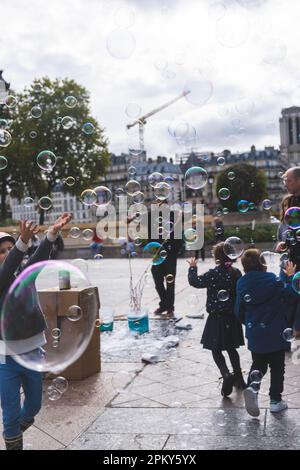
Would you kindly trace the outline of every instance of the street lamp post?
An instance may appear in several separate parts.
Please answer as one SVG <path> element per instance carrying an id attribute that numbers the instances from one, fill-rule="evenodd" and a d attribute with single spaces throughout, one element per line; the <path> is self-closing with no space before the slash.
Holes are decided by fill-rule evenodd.
<path id="1" fill-rule="evenodd" d="M 10 84 L 6 82 L 2 75 L 3 74 L 3 70 L 0 70 L 0 116 L 2 116 L 2 112 L 4 107 L 6 103 L 7 98 L 9 94 Z"/>

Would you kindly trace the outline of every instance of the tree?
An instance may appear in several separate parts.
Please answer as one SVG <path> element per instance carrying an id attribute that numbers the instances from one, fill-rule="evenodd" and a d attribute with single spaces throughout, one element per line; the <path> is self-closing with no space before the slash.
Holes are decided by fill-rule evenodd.
<path id="1" fill-rule="evenodd" d="M 218 175 L 217 182 L 217 193 L 219 196 L 219 191 L 223 188 L 229 189 L 230 193 L 230 197 L 225 200 L 220 199 L 220 203 L 231 211 L 238 211 L 237 205 L 239 201 L 244 200 L 258 205 L 263 199 L 267 197 L 267 189 L 266 191 L 267 180 L 265 174 L 260 170 L 249 164 L 244 163 L 233 165 L 227 168 Z M 233 173 L 233 175 L 229 175 L 229 173 Z"/>
<path id="2" fill-rule="evenodd" d="M 36 198 L 47 196 L 51 197 L 51 193 L 55 186 L 69 177 L 74 178 L 75 184 L 71 186 L 64 184 L 64 191 L 79 196 L 83 190 L 87 189 L 99 181 L 99 176 L 104 174 L 109 161 L 108 141 L 104 136 L 104 131 L 90 114 L 90 99 L 88 91 L 73 80 L 65 79 L 50 80 L 46 77 L 35 81 L 21 93 L 15 95 L 18 104 L 12 109 L 6 110 L 8 116 L 11 120 L 10 129 L 13 139 L 11 144 L 0 152 L 9 162 L 7 169 L 0 172 L 2 202 L 1 217 L 5 219 L 6 213 L 5 202 L 8 192 L 19 200 L 25 196 Z M 56 165 L 52 168 L 51 163 L 46 170 L 41 169 L 37 163 L 37 155 L 44 150 L 50 150 L 56 157 Z M 40 210 L 40 223 L 43 223 L 43 210 Z M 67 117 L 71 119 L 62 119 Z"/>

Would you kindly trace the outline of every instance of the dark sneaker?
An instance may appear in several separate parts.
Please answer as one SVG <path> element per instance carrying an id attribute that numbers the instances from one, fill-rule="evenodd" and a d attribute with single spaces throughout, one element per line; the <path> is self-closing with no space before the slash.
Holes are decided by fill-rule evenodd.
<path id="1" fill-rule="evenodd" d="M 21 435 L 14 438 L 5 438 L 6 451 L 7 450 L 23 450 L 23 435 Z"/>
<path id="2" fill-rule="evenodd" d="M 245 406 L 247 411 L 250 415 L 254 417 L 258 417 L 260 413 L 259 407 L 258 404 L 258 392 L 252 389 L 254 388 L 250 387 L 247 387 L 244 391 Z"/>
<path id="3" fill-rule="evenodd" d="M 247 384 L 245 382 L 241 371 L 237 373 L 234 373 L 234 385 L 237 389 L 242 390 L 246 389 L 247 388 Z"/>
<path id="4" fill-rule="evenodd" d="M 227 373 L 223 378 L 223 382 L 222 386 L 221 391 L 222 396 L 225 397 L 229 396 L 232 392 L 233 388 L 234 378 L 232 374 L 231 373 Z"/>
<path id="5" fill-rule="evenodd" d="M 157 308 L 154 312 L 155 315 L 162 315 L 166 310 L 167 309 L 163 309 L 159 307 L 160 308 Z"/>

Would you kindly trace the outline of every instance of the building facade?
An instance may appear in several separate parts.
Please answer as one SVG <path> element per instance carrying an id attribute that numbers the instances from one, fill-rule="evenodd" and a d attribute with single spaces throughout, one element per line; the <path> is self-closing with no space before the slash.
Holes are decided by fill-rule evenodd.
<path id="1" fill-rule="evenodd" d="M 300 107 L 294 106 L 293 107 L 282 109 L 282 114 L 280 120 L 280 136 L 281 144 L 280 149 L 282 154 L 286 156 L 290 167 L 297 166 L 300 164 Z"/>

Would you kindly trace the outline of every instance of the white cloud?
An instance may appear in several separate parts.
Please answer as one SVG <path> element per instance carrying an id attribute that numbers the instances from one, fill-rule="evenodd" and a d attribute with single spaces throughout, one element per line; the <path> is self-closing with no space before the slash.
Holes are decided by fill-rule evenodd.
<path id="1" fill-rule="evenodd" d="M 2 26 L 0 48 L 0 64 L 14 88 L 21 89 L 34 78 L 44 75 L 74 78 L 91 90 L 93 113 L 107 130 L 111 148 L 115 152 L 127 151 L 126 125 L 130 120 L 124 112 L 128 103 L 137 103 L 145 113 L 181 94 L 187 80 L 196 74 L 212 83 L 213 93 L 208 103 L 201 107 L 195 107 L 184 99 L 148 119 L 145 132 L 145 143 L 149 156 L 160 155 L 172 156 L 183 149 L 168 134 L 168 122 L 180 116 L 197 129 L 197 145 L 206 150 L 220 150 L 227 147 L 242 151 L 254 143 L 258 147 L 279 144 L 278 121 L 282 107 L 300 104 L 300 76 L 298 70 L 300 46 L 297 36 L 300 13 L 300 3 L 296 0 L 276 0 L 222 0 L 193 0 L 163 1 L 53 0 L 47 4 L 38 0 L 11 0 L 1 5 Z M 120 25 L 129 22 L 135 21 L 127 30 L 135 40 L 136 47 L 129 59 L 119 59 L 111 56 L 106 48 L 108 35 Z M 124 42 L 120 34 L 120 42 L 113 43 L 113 51 L 124 53 Z M 159 62 L 167 65 L 163 72 L 157 69 Z"/>

